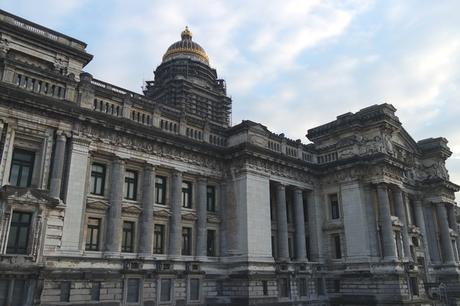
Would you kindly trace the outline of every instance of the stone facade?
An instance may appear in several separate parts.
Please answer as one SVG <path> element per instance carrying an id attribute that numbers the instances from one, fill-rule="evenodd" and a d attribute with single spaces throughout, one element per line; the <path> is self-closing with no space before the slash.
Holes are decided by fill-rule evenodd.
<path id="1" fill-rule="evenodd" d="M 450 181 L 444 162 L 451 154 L 444 137 L 414 141 L 402 126 L 391 104 L 373 105 L 357 112 L 340 115 L 336 120 L 308 131 L 309 145 L 272 133 L 263 124 L 247 121 L 230 126 L 231 99 L 226 95 L 226 84 L 210 66 L 205 50 L 192 40 L 192 33 L 187 28 L 182 34 L 182 39 L 170 47 L 142 95 L 96 79 L 82 69 L 93 57 L 85 51 L 85 43 L 5 12 L 0 11 L 0 263 L 0 305 L 362 305 L 431 305 L 441 300 L 452 305 L 460 294 L 459 231 L 454 193 L 460 188 Z"/>

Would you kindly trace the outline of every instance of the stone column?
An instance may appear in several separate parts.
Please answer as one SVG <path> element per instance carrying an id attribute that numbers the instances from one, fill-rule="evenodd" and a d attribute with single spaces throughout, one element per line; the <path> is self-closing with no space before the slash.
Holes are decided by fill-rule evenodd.
<path id="1" fill-rule="evenodd" d="M 278 259 L 283 260 L 289 260 L 288 235 L 287 216 L 286 205 L 286 201 L 285 186 L 280 183 L 276 185 L 277 224 L 278 249 Z"/>
<path id="2" fill-rule="evenodd" d="M 296 254 L 296 259 L 299 261 L 306 261 L 306 251 L 305 228 L 304 212 L 303 201 L 303 194 L 302 189 L 296 188 L 294 192 L 294 202 L 295 224 L 295 232 Z"/>
<path id="3" fill-rule="evenodd" d="M 422 202 L 420 199 L 416 199 L 414 202 L 415 216 L 415 221 L 420 230 L 422 237 L 422 241 L 424 249 L 425 255 L 425 261 L 430 264 L 431 260 L 430 257 L 430 253 L 428 243 L 428 239 L 426 227 L 424 219 L 423 211 Z"/>
<path id="4" fill-rule="evenodd" d="M 456 220 L 455 209 L 456 208 L 455 204 L 449 204 L 448 211 L 448 215 L 450 227 L 453 231 L 457 234 L 456 241 L 457 250 L 454 250 L 455 253 L 456 251 L 458 256 L 460 259 L 460 253 L 459 249 L 460 243 L 459 228 Z"/>
<path id="5" fill-rule="evenodd" d="M 140 218 L 140 228 L 139 253 L 144 257 L 148 257 L 152 256 L 153 230 L 153 209 L 154 201 L 155 179 L 155 170 L 153 166 L 147 163 L 144 168 L 143 174 L 142 205 L 142 212 Z"/>
<path id="6" fill-rule="evenodd" d="M 445 203 L 436 203 L 436 207 L 438 218 L 438 223 L 440 235 L 440 239 L 442 251 L 443 262 L 446 264 L 453 264 L 455 263 L 449 228 L 447 213 Z"/>
<path id="7" fill-rule="evenodd" d="M 75 255 L 80 253 L 81 249 L 81 238 L 83 234 L 84 214 L 86 205 L 87 185 L 87 175 L 89 170 L 89 150 L 90 142 L 83 139 L 77 139 L 73 137 L 71 143 L 69 170 L 68 184 L 65 203 L 66 203 L 64 221 L 62 233 L 62 237 L 61 252 Z"/>
<path id="8" fill-rule="evenodd" d="M 203 257 L 207 255 L 207 201 L 207 193 L 206 195 L 207 189 L 207 180 L 204 178 L 199 178 L 197 186 L 197 212 L 196 231 L 197 235 L 196 240 L 196 256 Z"/>
<path id="9" fill-rule="evenodd" d="M 383 253 L 384 259 L 389 260 L 394 260 L 397 258 L 396 253 L 396 249 L 392 224 L 390 209 L 390 205 L 388 195 L 388 190 L 386 184 L 377 184 L 377 189 L 379 205 L 379 220 L 381 227 L 381 232 L 383 244 Z"/>
<path id="10" fill-rule="evenodd" d="M 106 249 L 108 255 L 114 255 L 121 251 L 121 243 L 122 225 L 123 225 L 121 217 L 122 213 L 122 209 L 123 189 L 125 173 L 125 161 L 119 158 L 115 158 L 112 163 L 112 169 L 110 178 L 111 182 L 109 202 L 110 202 L 110 207 L 108 211 L 107 222 Z"/>
<path id="11" fill-rule="evenodd" d="M 401 231 L 402 235 L 403 244 L 404 250 L 404 256 L 405 258 L 410 260 L 410 261 L 414 260 L 411 255 L 410 250 L 410 241 L 408 231 L 408 224 L 405 211 L 403 199 L 403 194 L 401 189 L 399 188 L 395 188 L 394 190 L 394 194 L 395 208 L 396 214 L 400 221 L 402 225 Z"/>
<path id="12" fill-rule="evenodd" d="M 308 207 L 308 225 L 310 248 L 310 261 L 315 261 L 322 262 L 324 258 L 323 243 L 322 245 L 323 239 L 322 227 L 323 225 L 323 214 L 320 195 L 320 191 L 313 190 L 308 193 L 308 199 L 307 203 Z"/>
<path id="13" fill-rule="evenodd" d="M 219 197 L 218 208 L 219 215 L 222 221 L 221 222 L 219 230 L 219 256 L 226 256 L 228 253 L 228 242 L 227 235 L 229 226 L 228 225 L 229 221 L 229 217 L 227 213 L 228 209 L 227 204 L 228 206 L 228 198 L 230 195 L 228 184 L 225 182 L 221 182 L 218 193 Z"/>
<path id="14" fill-rule="evenodd" d="M 171 215 L 170 222 L 169 245 L 169 255 L 176 256 L 180 256 L 181 248 L 181 232 L 182 228 L 181 219 L 181 209 L 182 205 L 181 201 L 182 179 L 182 173 L 178 171 L 174 171 L 172 175 L 171 189 L 170 202 Z"/>
<path id="15" fill-rule="evenodd" d="M 65 154 L 66 140 L 66 136 L 61 132 L 63 131 L 58 131 L 56 138 L 55 152 L 53 161 L 49 192 L 50 196 L 54 198 L 59 198 L 61 189 L 63 170 Z"/>

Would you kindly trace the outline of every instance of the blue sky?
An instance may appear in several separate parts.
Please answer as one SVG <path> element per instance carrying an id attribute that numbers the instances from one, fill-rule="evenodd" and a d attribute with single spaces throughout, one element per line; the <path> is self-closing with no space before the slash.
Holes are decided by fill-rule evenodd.
<path id="1" fill-rule="evenodd" d="M 153 69 L 160 64 L 162 55 L 170 44 L 179 39 L 184 26 L 188 24 L 194 35 L 194 39 L 204 47 L 219 75 L 227 81 L 228 92 L 233 98 L 233 124 L 248 119 L 262 123 L 274 132 L 307 142 L 305 135 L 308 129 L 333 120 L 337 115 L 350 111 L 354 112 L 369 105 L 386 102 L 393 104 L 403 125 L 416 140 L 441 136 L 448 138 L 453 154 L 447 165 L 453 182 L 460 183 L 460 20 L 460 1 L 388 0 L 383 1 L 361 0 L 326 0 L 275 1 L 271 0 L 231 1 L 204 0 L 130 1 L 50 0 L 34 1 L 14 0 L 1 3 L 0 8 L 84 41 L 88 44 L 87 50 L 94 55 L 94 59 L 85 69 L 95 77 L 140 93 L 143 80 L 153 79 Z"/>

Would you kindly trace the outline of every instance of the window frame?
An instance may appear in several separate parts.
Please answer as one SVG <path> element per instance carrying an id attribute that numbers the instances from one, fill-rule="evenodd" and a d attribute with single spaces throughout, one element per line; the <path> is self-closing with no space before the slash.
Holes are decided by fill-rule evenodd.
<path id="1" fill-rule="evenodd" d="M 102 218 L 93 216 L 89 216 L 87 217 L 86 230 L 86 231 L 85 251 L 101 251 L 101 240 L 102 222 Z M 97 229 L 97 234 L 95 248 L 91 246 L 95 243 L 92 243 L 92 234 L 94 229 Z M 94 220 L 98 220 L 98 224 L 97 227 L 93 225 L 90 225 L 90 219 Z M 90 248 L 88 248 L 88 239 L 89 237 L 91 241 L 90 244 Z"/>
<path id="2" fill-rule="evenodd" d="M 212 185 L 207 185 L 206 190 L 206 207 L 208 212 L 216 212 L 216 187 Z M 211 193 L 210 191 L 211 189 Z"/>
<path id="3" fill-rule="evenodd" d="M 340 205 L 339 197 L 337 193 L 333 193 L 328 195 L 328 199 L 330 212 L 330 219 L 333 220 L 338 220 L 341 218 Z"/>
<path id="4" fill-rule="evenodd" d="M 166 205 L 167 185 L 167 177 L 165 176 L 164 176 L 159 175 L 155 176 L 155 204 L 162 205 Z M 158 179 L 162 180 L 162 184 L 157 181 Z M 160 197 L 161 194 L 161 200 L 163 201 L 158 201 Z"/>
<path id="5" fill-rule="evenodd" d="M 217 230 L 213 228 L 208 228 L 206 231 L 206 255 L 209 257 L 214 257 L 218 256 L 217 249 Z M 212 252 L 210 252 L 210 248 L 209 244 L 210 240 L 209 233 L 212 232 L 214 236 L 213 237 L 212 241 L 213 245 Z"/>
<path id="6" fill-rule="evenodd" d="M 104 196 L 105 192 L 105 186 L 107 174 L 107 168 L 106 164 L 101 163 L 97 162 L 93 162 L 91 165 L 90 187 L 90 191 L 91 195 Z M 96 172 L 93 167 L 95 166 L 99 166 L 102 168 L 102 172 Z M 100 178 L 101 182 L 100 186 L 101 190 L 99 192 L 97 189 L 98 184 L 97 183 Z"/>
<path id="7" fill-rule="evenodd" d="M 124 199 L 133 201 L 137 201 L 138 187 L 138 180 L 139 178 L 138 171 L 130 169 L 125 170 L 124 189 Z M 128 173 L 132 174 L 134 176 L 132 177 L 128 177 Z M 132 194 L 130 194 L 131 188 L 132 186 Z"/>
<path id="8" fill-rule="evenodd" d="M 18 187 L 31 187 L 35 163 L 36 155 L 37 152 L 20 148 L 14 148 L 11 161 L 9 177 L 9 184 Z M 21 184 L 23 173 L 23 167 L 29 167 L 29 171 L 26 184 L 25 186 Z M 16 153 L 27 155 L 31 157 L 30 161 L 22 160 L 14 157 Z M 14 165 L 19 167 L 17 179 L 13 184 L 12 180 L 13 169 Z"/>
<path id="9" fill-rule="evenodd" d="M 124 296 L 125 305 L 140 305 L 142 300 L 143 292 L 143 279 L 140 277 L 133 276 L 129 276 L 124 279 L 124 288 L 123 293 L 124 291 L 123 298 Z M 137 301 L 133 302 L 134 301 L 128 301 L 129 291 L 129 281 L 132 280 L 136 280 L 137 282 Z"/>
<path id="10" fill-rule="evenodd" d="M 190 276 L 187 280 L 187 302 L 190 303 L 194 303 L 201 302 L 202 298 L 202 279 L 199 277 L 194 276 Z M 198 290 L 197 295 L 198 293 L 198 298 L 196 299 L 192 299 L 192 280 L 197 281 L 198 283 Z"/>
<path id="11" fill-rule="evenodd" d="M 182 198 L 182 208 L 192 209 L 193 207 L 192 200 L 193 202 L 193 185 L 191 181 L 183 181 L 182 184 L 181 192 Z"/>
<path id="12" fill-rule="evenodd" d="M 155 225 L 154 223 L 154 228 L 153 247 L 153 254 L 165 254 L 166 252 L 166 225 L 161 223 L 156 223 Z M 157 240 L 157 227 L 158 227 L 162 228 L 161 235 L 160 234 L 161 244 L 161 252 L 156 252 L 158 251 Z"/>
<path id="13" fill-rule="evenodd" d="M 169 305 L 174 304 L 175 298 L 175 293 L 174 295 L 175 287 L 175 279 L 171 277 L 161 277 L 158 279 L 157 288 L 157 304 L 160 305 Z M 162 282 L 164 281 L 168 281 L 170 282 L 169 293 L 169 300 L 162 300 Z"/>
<path id="14" fill-rule="evenodd" d="M 192 246 L 193 240 L 193 234 L 192 227 L 190 226 L 182 226 L 182 231 L 181 229 L 182 236 L 182 240 L 181 255 L 184 256 L 192 256 L 193 254 L 193 244 Z M 184 230 L 188 231 L 187 232 L 187 240 L 185 239 Z M 184 247 L 187 246 L 186 248 Z"/>
<path id="15" fill-rule="evenodd" d="M 341 260 L 343 257 L 341 241 L 341 237 L 340 233 L 335 233 L 331 234 L 331 248 L 333 251 L 334 252 L 330 255 L 334 256 L 332 258 L 336 260 Z"/>
<path id="16" fill-rule="evenodd" d="M 133 221 L 127 220 L 123 220 L 122 229 L 122 237 L 121 248 L 121 252 L 126 253 L 134 253 L 135 251 L 135 247 L 134 243 L 135 239 L 136 223 Z M 130 240 L 130 244 L 128 247 L 127 242 L 127 237 L 128 239 L 127 233 L 129 233 L 130 231 L 130 237 L 129 235 Z M 125 229 L 125 224 L 130 224 L 131 227 L 129 232 L 126 227 Z"/>
<path id="17" fill-rule="evenodd" d="M 24 255 L 28 255 L 30 251 L 30 241 L 31 235 L 32 225 L 34 221 L 34 214 L 33 212 L 17 210 L 13 210 L 11 214 L 8 235 L 7 244 L 5 254 Z M 25 248 L 20 248 L 19 244 L 21 233 L 21 228 L 26 228 L 25 239 Z M 12 233 L 12 226 L 16 226 L 15 235 L 14 249 L 12 251 L 10 245 L 10 241 Z M 29 219 L 27 223 L 21 221 L 23 215 L 29 215 Z M 19 214 L 19 221 L 13 221 L 14 214 Z M 19 252 L 18 249 L 23 250 L 23 252 Z"/>

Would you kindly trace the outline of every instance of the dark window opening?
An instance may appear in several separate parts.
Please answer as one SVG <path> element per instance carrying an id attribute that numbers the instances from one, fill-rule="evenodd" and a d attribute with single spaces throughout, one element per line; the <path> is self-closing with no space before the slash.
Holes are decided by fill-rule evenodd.
<path id="1" fill-rule="evenodd" d="M 11 185 L 19 187 L 30 187 L 31 183 L 35 156 L 35 152 L 28 151 L 16 148 L 13 152 L 10 175 L 10 179 L 9 180 Z"/>
<path id="2" fill-rule="evenodd" d="M 100 243 L 101 221 L 101 219 L 97 218 L 88 218 L 87 230 L 86 239 L 86 250 L 97 251 L 99 251 Z"/>
<path id="3" fill-rule="evenodd" d="M 97 195 L 104 195 L 106 169 L 105 165 L 94 163 L 92 164 L 91 179 L 91 193 Z"/>
<path id="4" fill-rule="evenodd" d="M 213 212 L 215 212 L 216 208 L 215 206 L 216 202 L 215 200 L 216 196 L 215 191 L 215 187 L 213 186 L 207 186 L 207 210 Z"/>
<path id="5" fill-rule="evenodd" d="M 133 252 L 134 250 L 134 222 L 126 221 L 123 222 L 122 242 L 121 251 L 124 252 Z"/>
<path id="6" fill-rule="evenodd" d="M 188 227 L 183 227 L 182 230 L 182 255 L 193 255 L 191 254 L 192 244 L 192 229 Z"/>
<path id="7" fill-rule="evenodd" d="M 126 299 L 127 303 L 138 303 L 139 301 L 139 295 L 140 283 L 140 279 L 136 278 L 128 278 L 127 283 L 127 292 Z"/>
<path id="8" fill-rule="evenodd" d="M 154 253 L 157 254 L 164 254 L 165 248 L 164 244 L 165 240 L 165 226 L 162 224 L 155 224 L 154 229 Z"/>
<path id="9" fill-rule="evenodd" d="M 137 193 L 138 175 L 136 171 L 128 170 L 127 169 L 125 176 L 125 198 L 129 200 L 134 200 L 134 202 L 137 198 Z"/>
<path id="10" fill-rule="evenodd" d="M 337 194 L 332 194 L 328 196 L 330 197 L 329 198 L 331 213 L 331 219 L 339 219 L 340 217 L 339 205 L 338 198 Z"/>
<path id="11" fill-rule="evenodd" d="M 165 205 L 166 195 L 166 177 L 158 176 L 156 176 L 155 181 L 155 191 L 156 189 L 155 203 L 158 204 Z"/>
<path id="12" fill-rule="evenodd" d="M 28 250 L 28 246 L 32 216 L 32 214 L 30 213 L 14 211 L 12 215 L 8 240 L 6 253 L 11 254 L 27 254 Z"/>
<path id="13" fill-rule="evenodd" d="M 214 230 L 207 230 L 207 256 L 216 256 L 216 231 Z"/>
<path id="14" fill-rule="evenodd" d="M 192 208 L 192 183 L 190 182 L 183 182 L 182 185 L 182 207 L 187 208 Z"/>

